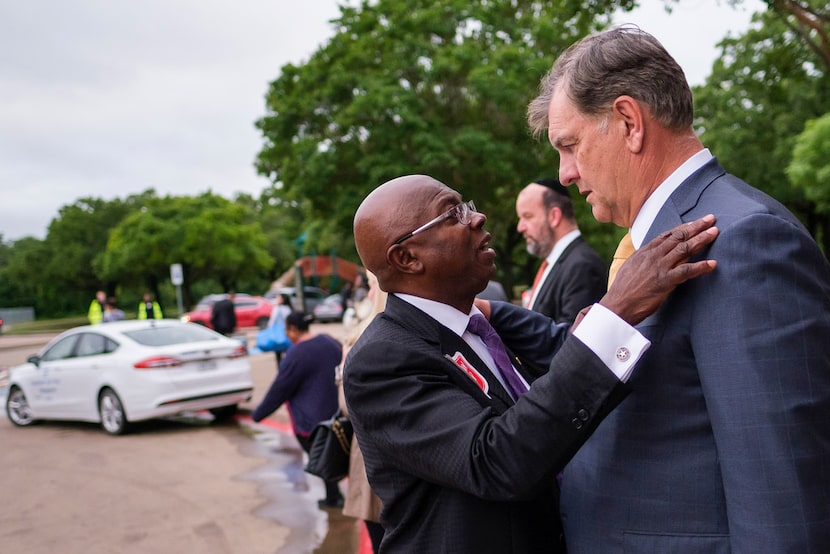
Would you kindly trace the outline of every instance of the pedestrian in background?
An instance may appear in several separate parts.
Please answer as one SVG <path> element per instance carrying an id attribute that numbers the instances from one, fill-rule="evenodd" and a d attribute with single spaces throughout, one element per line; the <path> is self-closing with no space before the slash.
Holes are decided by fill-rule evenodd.
<path id="1" fill-rule="evenodd" d="M 275 304 L 271 312 L 268 323 L 268 327 L 272 327 L 279 324 L 285 326 L 287 316 L 293 312 L 290 296 L 285 293 L 279 293 L 275 298 Z M 278 369 L 283 356 L 284 351 L 275 351 L 276 361 Z"/>
<path id="2" fill-rule="evenodd" d="M 152 319 L 162 319 L 163 315 L 162 310 L 158 302 L 154 300 L 152 296 L 149 292 L 144 292 L 143 299 L 139 304 L 137 311 L 137 319 L 141 320 Z"/>
<path id="3" fill-rule="evenodd" d="M 231 290 L 225 298 L 221 299 L 213 305 L 211 313 L 211 325 L 214 330 L 224 335 L 229 336 L 235 331 L 237 324 L 234 301 L 235 293 Z"/>
<path id="4" fill-rule="evenodd" d="M 104 291 L 98 290 L 95 297 L 91 302 L 88 311 L 88 319 L 90 324 L 94 325 L 102 322 L 104 310 L 104 306 L 106 302 L 106 294 Z"/>
<path id="5" fill-rule="evenodd" d="M 557 323 L 572 323 L 581 309 L 598 301 L 606 293 L 608 266 L 582 237 L 575 217 L 573 203 L 567 189 L 555 179 L 541 178 L 527 185 L 517 196 L 516 209 L 518 220 L 517 230 L 525 237 L 528 252 L 542 260 L 532 286 L 527 292 L 527 308 L 550 317 Z"/>
<path id="6" fill-rule="evenodd" d="M 117 298 L 111 296 L 106 299 L 102 316 L 102 322 L 106 323 L 111 322 L 125 320 L 125 313 L 117 307 Z"/>
<path id="7" fill-rule="evenodd" d="M 313 334 L 309 326 L 314 316 L 301 312 L 293 312 L 286 317 L 286 333 L 293 344 L 283 358 L 276 377 L 260 404 L 253 410 L 252 419 L 259 422 L 287 403 L 294 434 L 304 451 L 308 453 L 310 446 L 310 434 L 318 422 L 331 418 L 338 410 L 337 389 L 333 378 L 335 367 L 341 362 L 342 348 L 337 340 L 326 334 Z M 324 480 L 326 496 L 318 501 L 319 508 L 343 508 L 343 497 L 337 482 Z"/>

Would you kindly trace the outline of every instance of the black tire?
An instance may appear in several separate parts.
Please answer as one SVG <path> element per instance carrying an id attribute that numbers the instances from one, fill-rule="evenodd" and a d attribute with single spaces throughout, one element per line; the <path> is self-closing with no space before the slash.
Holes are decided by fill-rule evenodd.
<path id="1" fill-rule="evenodd" d="M 264 329 L 268 326 L 269 318 L 262 317 L 256 320 L 256 325 L 260 330 Z"/>
<path id="2" fill-rule="evenodd" d="M 8 393 L 6 403 L 6 413 L 8 418 L 15 426 L 22 427 L 28 426 L 36 422 L 32 415 L 31 409 L 24 393 L 18 386 L 12 386 Z"/>
<path id="3" fill-rule="evenodd" d="M 128 431 L 129 423 L 121 401 L 117 394 L 111 388 L 105 388 L 100 392 L 98 401 L 99 413 L 102 428 L 107 433 L 111 435 L 123 435 Z"/>
<path id="4" fill-rule="evenodd" d="M 226 421 L 231 419 L 238 411 L 238 405 L 234 404 L 232 405 L 224 406 L 216 408 L 210 409 L 210 412 L 217 421 Z"/>

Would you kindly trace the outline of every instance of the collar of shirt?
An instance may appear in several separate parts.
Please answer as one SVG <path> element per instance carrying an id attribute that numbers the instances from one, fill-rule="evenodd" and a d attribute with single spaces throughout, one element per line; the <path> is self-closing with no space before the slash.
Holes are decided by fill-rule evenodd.
<path id="1" fill-rule="evenodd" d="M 630 230 L 631 237 L 635 248 L 640 248 L 648 231 L 660 210 L 673 192 L 693 173 L 699 169 L 713 157 L 709 150 L 704 148 L 691 157 L 674 171 L 647 199 L 638 213 Z"/>
<path id="2" fill-rule="evenodd" d="M 463 337 L 470 318 L 474 313 L 482 313 L 474 306 L 469 314 L 465 314 L 449 305 L 439 302 L 408 294 L 398 293 L 393 293 L 398 297 L 424 312 L 431 317 L 450 329 L 460 337 Z"/>

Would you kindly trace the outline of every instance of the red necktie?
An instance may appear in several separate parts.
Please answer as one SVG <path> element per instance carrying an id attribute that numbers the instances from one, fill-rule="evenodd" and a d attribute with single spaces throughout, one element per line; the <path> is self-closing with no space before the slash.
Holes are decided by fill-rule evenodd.
<path id="1" fill-rule="evenodd" d="M 546 269 L 548 265 L 547 259 L 545 259 L 540 266 L 534 279 L 533 285 L 530 290 L 530 295 L 528 299 L 528 303 L 527 307 L 530 308 L 530 303 L 537 291 L 536 290 L 540 283 Z"/>

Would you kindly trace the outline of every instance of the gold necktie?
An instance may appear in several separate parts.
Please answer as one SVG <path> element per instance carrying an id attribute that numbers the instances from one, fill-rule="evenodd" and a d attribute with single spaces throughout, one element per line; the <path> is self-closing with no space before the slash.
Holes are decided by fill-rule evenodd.
<path id="1" fill-rule="evenodd" d="M 614 254 L 609 273 L 608 284 L 609 289 L 619 269 L 635 250 L 630 234 L 626 233 L 622 238 Z"/>

